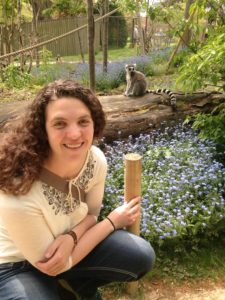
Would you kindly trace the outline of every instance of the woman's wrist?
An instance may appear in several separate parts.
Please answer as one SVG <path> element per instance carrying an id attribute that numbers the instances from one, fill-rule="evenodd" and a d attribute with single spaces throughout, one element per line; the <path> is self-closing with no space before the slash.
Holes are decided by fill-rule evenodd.
<path id="1" fill-rule="evenodd" d="M 111 225 L 113 229 L 114 232 L 116 229 L 115 225 L 111 218 L 107 216 L 106 217 L 105 219 L 108 220 Z"/>
<path id="2" fill-rule="evenodd" d="M 70 231 L 65 233 L 66 235 L 70 235 L 72 238 L 74 243 L 74 247 L 77 245 L 78 241 L 77 234 L 72 230 Z"/>

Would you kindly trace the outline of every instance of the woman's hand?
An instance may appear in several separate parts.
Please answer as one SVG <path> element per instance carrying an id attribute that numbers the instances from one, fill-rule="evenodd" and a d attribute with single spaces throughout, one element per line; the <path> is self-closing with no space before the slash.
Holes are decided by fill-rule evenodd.
<path id="1" fill-rule="evenodd" d="M 51 276 L 55 276 L 61 272 L 68 266 L 69 262 L 69 258 L 74 248 L 74 242 L 71 236 L 64 234 L 65 235 L 60 235 L 57 237 L 46 251 L 44 255 L 44 259 L 36 264 L 36 267 L 42 272 L 47 274 Z"/>
<path id="2" fill-rule="evenodd" d="M 140 215 L 140 197 L 135 197 L 137 198 L 134 198 L 130 201 L 128 203 L 124 203 L 123 205 L 118 207 L 109 214 L 109 217 L 112 221 L 117 229 L 132 225 Z"/>
<path id="3" fill-rule="evenodd" d="M 67 266 L 71 265 L 69 260 L 71 257 L 71 263 L 72 265 L 72 260 L 71 256 L 74 249 L 74 242 L 71 236 L 67 234 L 63 234 L 65 235 L 60 235 L 54 240 L 50 246 L 45 252 L 44 259 L 36 264 L 36 267 L 42 272 L 47 274 L 51 276 L 55 276 L 60 273 L 64 271 Z M 88 214 L 76 227 L 76 234 L 79 241 L 83 234 L 96 224 L 96 216 Z"/>

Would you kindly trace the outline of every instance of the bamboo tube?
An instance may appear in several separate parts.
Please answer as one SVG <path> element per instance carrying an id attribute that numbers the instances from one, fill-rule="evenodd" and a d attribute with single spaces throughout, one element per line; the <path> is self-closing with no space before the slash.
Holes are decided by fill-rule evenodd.
<path id="1" fill-rule="evenodd" d="M 130 153 L 126 155 L 125 156 L 125 172 L 124 181 L 125 179 L 124 185 L 125 183 L 124 192 L 124 198 L 126 202 L 128 202 L 135 197 L 140 196 L 141 196 L 141 158 L 142 158 L 139 154 L 135 153 Z M 127 228 L 128 231 L 138 235 L 140 234 L 140 218 L 138 218 L 135 223 L 128 227 Z M 132 295 L 136 294 L 138 289 L 138 282 L 132 282 L 127 284 L 127 292 Z"/>

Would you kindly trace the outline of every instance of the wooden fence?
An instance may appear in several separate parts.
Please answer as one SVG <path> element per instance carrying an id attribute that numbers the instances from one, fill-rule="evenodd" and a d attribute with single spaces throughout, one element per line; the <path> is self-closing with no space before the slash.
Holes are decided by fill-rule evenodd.
<path id="1" fill-rule="evenodd" d="M 38 42 L 42 42 L 60 35 L 77 28 L 83 25 L 87 24 L 87 17 L 70 17 L 54 20 L 47 20 L 39 21 L 37 30 L 38 34 L 37 40 L 35 40 L 33 31 L 33 27 L 32 23 L 23 23 L 21 27 L 21 35 L 23 42 L 23 47 L 19 43 L 19 37 L 18 32 L 14 32 L 13 36 L 11 37 L 12 41 L 12 51 L 16 51 L 22 48 L 30 46 Z M 46 46 L 47 49 L 52 52 L 53 56 L 57 56 L 58 54 L 61 56 L 76 55 L 81 53 L 81 46 L 83 53 L 87 53 L 88 47 L 87 28 L 85 28 L 80 30 L 80 31 L 59 40 Z M 95 25 L 95 49 L 98 51 L 100 48 L 100 24 L 98 21 Z M 0 39 L 0 53 L 5 54 L 3 50 L 3 41 L 4 40 Z M 0 27 L 4 25 L 0 25 Z"/>
<path id="2" fill-rule="evenodd" d="M 79 27 L 87 23 L 87 17 L 72 17 L 70 18 L 66 18 L 55 20 L 48 20 L 39 22 L 38 27 L 38 34 L 39 36 L 38 41 L 41 42 L 60 35 L 74 29 Z M 62 56 L 76 55 L 81 53 L 80 47 L 82 47 L 82 51 L 87 54 L 88 48 L 87 28 L 85 28 L 73 34 L 48 45 L 47 44 L 47 49 L 53 53 L 53 56 L 59 55 Z M 95 27 L 95 48 L 97 51 L 100 47 L 100 24 L 96 22 Z M 32 28 L 31 24 L 25 23 L 23 26 L 23 30 L 26 36 L 32 35 Z M 27 41 L 26 45 L 29 45 L 29 41 Z M 78 34 L 80 36 L 80 40 L 79 38 Z"/>
<path id="3" fill-rule="evenodd" d="M 15 29 L 12 39 L 12 48 L 10 52 L 18 50 L 21 48 L 27 47 L 37 43 L 38 42 L 42 42 L 60 35 L 79 27 L 87 23 L 87 17 L 68 17 L 55 20 L 46 20 L 38 22 L 38 38 L 36 41 L 34 38 L 32 23 L 26 23 L 22 24 L 22 32 L 21 36 L 23 41 L 23 47 L 19 43 L 19 36 Z M 81 47 L 83 53 L 88 53 L 88 48 L 87 27 L 78 32 L 47 45 L 46 48 L 52 52 L 53 56 L 61 55 L 62 56 L 79 55 L 81 52 Z M 133 43 L 133 39 L 134 25 L 137 24 L 137 20 L 132 18 L 126 18 L 119 16 L 109 16 L 109 47 L 120 48 L 125 46 L 128 42 Z M 152 48 L 166 46 L 168 44 L 169 37 L 167 32 L 169 27 L 164 24 L 157 24 L 145 18 L 142 18 L 141 22 L 143 30 L 151 36 L 151 44 Z M 102 22 L 95 22 L 95 49 L 97 53 L 101 48 L 101 28 Z M 0 37 L 0 54 L 5 54 L 2 37 Z M 0 32 L 3 25 L 0 24 Z"/>

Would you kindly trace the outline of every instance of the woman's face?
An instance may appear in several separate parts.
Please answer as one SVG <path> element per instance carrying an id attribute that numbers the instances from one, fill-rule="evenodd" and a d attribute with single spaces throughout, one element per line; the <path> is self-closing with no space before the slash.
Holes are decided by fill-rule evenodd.
<path id="1" fill-rule="evenodd" d="M 86 155 L 88 150 L 92 144 L 94 133 L 94 123 L 92 119 L 90 110 L 88 108 L 83 102 L 76 98 L 70 98 L 64 97 L 50 102 L 49 103 L 46 108 L 46 130 L 50 147 L 50 154 L 51 158 L 61 160 L 70 160 L 83 159 Z"/>

